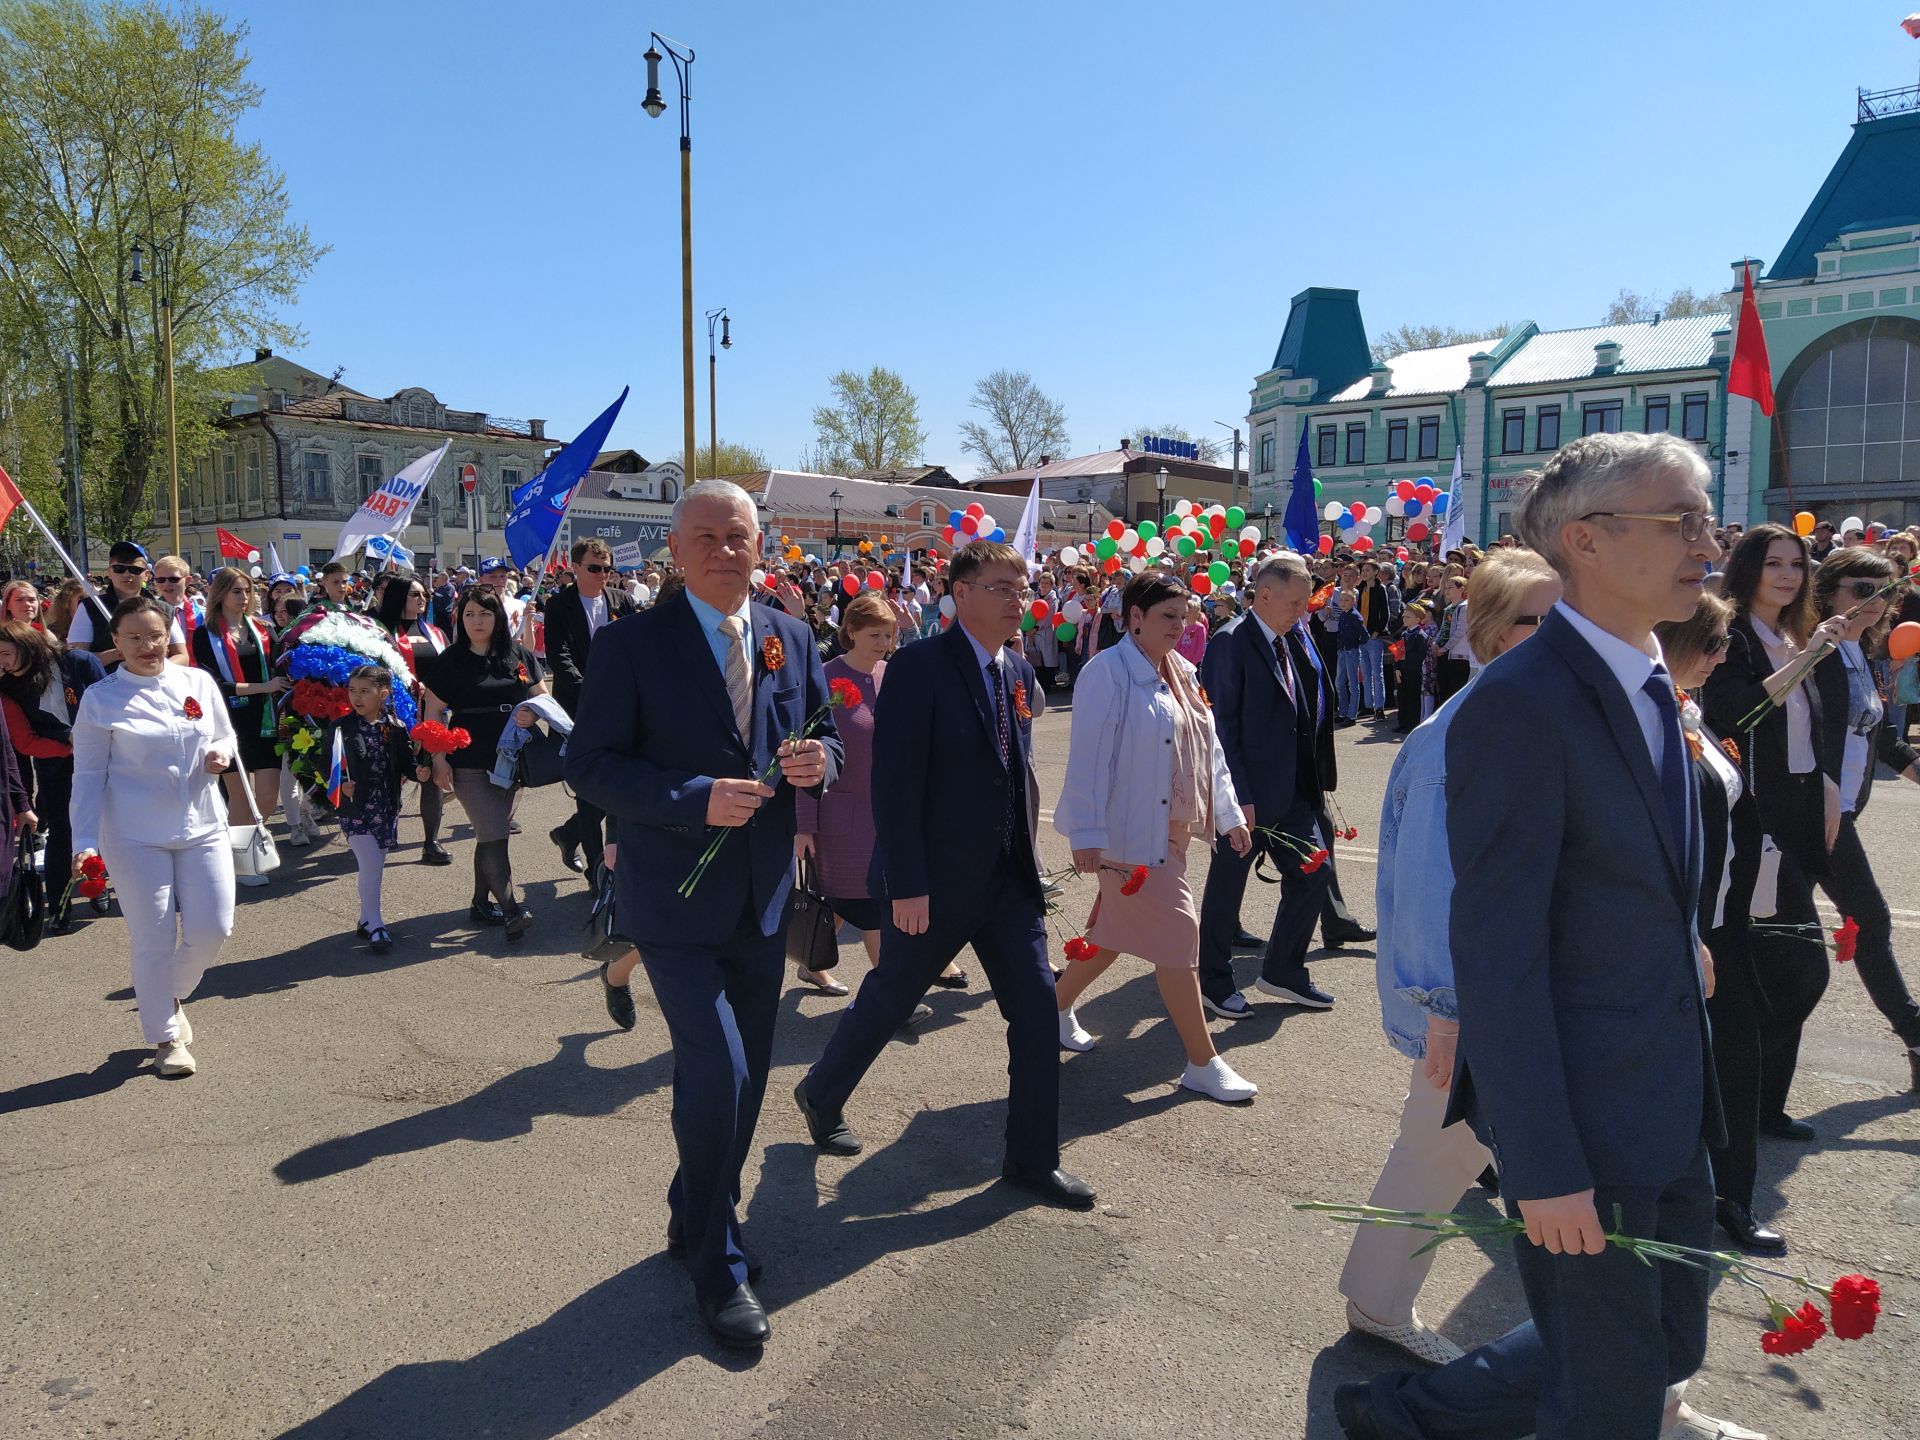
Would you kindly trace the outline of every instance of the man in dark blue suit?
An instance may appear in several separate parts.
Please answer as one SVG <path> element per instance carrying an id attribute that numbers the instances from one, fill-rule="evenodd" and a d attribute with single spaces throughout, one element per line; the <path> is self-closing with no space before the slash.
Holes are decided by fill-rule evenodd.
<path id="1" fill-rule="evenodd" d="M 1095 1194 L 1088 1184 L 1058 1168 L 1058 1025 L 1027 785 L 1036 676 L 1009 644 L 1030 595 L 1025 560 L 1012 546 L 981 541 L 955 555 L 949 573 L 957 623 L 936 638 L 901 649 L 890 661 L 875 709 L 872 788 L 876 841 L 870 876 L 871 894 L 888 903 L 879 955 L 821 1057 L 794 1091 L 815 1144 L 827 1153 L 851 1155 L 862 1148 L 843 1118 L 843 1107 L 866 1072 L 942 970 L 969 944 L 980 959 L 1008 1028 L 1010 1086 L 1003 1178 L 1058 1205 L 1090 1210 Z"/>
<path id="2" fill-rule="evenodd" d="M 1254 844 L 1244 857 L 1222 849 L 1211 860 L 1201 906 L 1199 970 L 1203 1002 L 1213 1015 L 1238 1019 L 1251 1011 L 1233 978 L 1232 957 L 1248 873 L 1261 853 L 1269 853 L 1281 876 L 1282 896 L 1255 988 L 1286 1003 L 1317 1009 L 1331 1009 L 1333 997 L 1312 983 L 1304 961 L 1328 888 L 1330 872 L 1322 862 L 1308 873 L 1293 846 L 1260 832 L 1277 830 L 1308 851 L 1322 847 L 1320 774 L 1315 746 L 1315 675 L 1299 675 L 1286 637 L 1305 610 L 1311 594 L 1311 578 L 1301 558 L 1289 551 L 1266 560 L 1250 582 L 1250 611 L 1209 644 L 1203 678 L 1215 725 L 1240 804 L 1254 830 Z"/>
<path id="3" fill-rule="evenodd" d="M 1724 1135 L 1703 1004 L 1702 953 L 1694 926 L 1702 849 L 1692 764 L 1653 624 L 1692 616 L 1710 563 L 1718 557 L 1705 463 L 1674 436 L 1619 433 L 1588 436 L 1559 450 L 1517 506 L 1515 528 L 1564 578 L 1565 598 L 1542 623 L 1537 641 L 1506 653 L 1478 678 L 1447 734 L 1448 844 L 1455 874 L 1449 928 L 1461 1029 L 1446 1123 L 1464 1118 L 1497 1158 L 1503 1199 L 1528 1228 L 1514 1248 L 1533 1319 L 1439 1371 L 1338 1388 L 1334 1408 L 1346 1435 L 1360 1440 L 1537 1436 L 1542 1440 L 1656 1440 L 1668 1418 L 1668 1391 L 1695 1371 L 1706 1348 L 1707 1276 L 1676 1264 L 1647 1265 L 1603 1239 L 1617 1212 L 1625 1232 L 1705 1248 L 1712 1242 L 1714 1203 L 1706 1146 Z"/>
<path id="4" fill-rule="evenodd" d="M 802 623 L 747 599 L 761 542 L 752 498 L 731 483 L 709 480 L 690 487 L 676 504 L 669 543 L 686 583 L 684 593 L 607 628 L 595 638 L 568 752 L 567 779 L 581 797 L 617 817 L 619 846 L 614 889 L 622 928 L 633 938 L 671 1036 L 675 1056 L 672 1119 L 680 1163 L 669 1190 L 669 1250 L 683 1252 L 707 1325 L 728 1346 L 757 1347 L 769 1335 L 765 1312 L 752 1290 L 738 1221 L 740 1179 L 764 1096 L 784 964 L 783 917 L 793 878 L 794 790 L 832 784 L 842 755 L 830 717 L 815 737 L 794 743 L 786 739 L 827 703 L 828 692 L 812 635 Z M 716 832 L 728 837 L 690 895 L 679 893 Z"/>

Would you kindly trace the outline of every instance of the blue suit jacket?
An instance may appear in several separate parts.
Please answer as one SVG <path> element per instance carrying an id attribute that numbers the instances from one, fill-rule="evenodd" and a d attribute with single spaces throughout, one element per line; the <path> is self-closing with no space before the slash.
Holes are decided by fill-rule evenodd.
<path id="1" fill-rule="evenodd" d="M 1255 807 L 1255 822 L 1262 827 L 1279 827 L 1305 839 L 1321 798 L 1319 770 L 1315 756 L 1311 706 L 1316 675 L 1295 671 L 1296 692 L 1305 704 L 1298 710 L 1279 679 L 1277 654 L 1251 613 L 1237 618 L 1213 637 L 1206 650 L 1202 678 L 1239 803 Z"/>
<path id="2" fill-rule="evenodd" d="M 1010 714 L 1011 768 L 1000 764 L 995 715 L 973 645 L 957 623 L 938 636 L 902 647 L 889 661 L 876 705 L 871 788 L 876 841 L 869 879 L 870 893 L 879 900 L 929 896 L 931 923 L 942 926 L 964 917 L 969 897 L 977 895 L 1001 853 L 1001 827 L 1013 783 L 1030 784 L 1031 720 Z M 1034 904 L 1041 903 L 1030 803 L 1017 806 L 1014 848 L 1025 851 L 1014 868 L 1030 883 Z M 1000 651 L 1009 687 L 1022 685 L 1032 710 L 1040 691 L 1031 664 L 1007 648 Z"/>
<path id="3" fill-rule="evenodd" d="M 813 637 L 803 624 L 781 612 L 755 610 L 753 735 L 747 744 L 738 735 L 723 678 L 689 600 L 683 594 L 603 627 L 594 640 L 567 755 L 566 780 L 579 794 L 617 818 L 616 896 L 621 930 L 641 944 L 718 944 L 734 933 L 744 907 L 751 905 L 766 936 L 781 924 L 793 874 L 794 788 L 775 777 L 776 793 L 748 824 L 731 833 L 690 899 L 676 893 L 713 837 L 704 817 L 714 778 L 756 778 L 771 762 L 780 743 L 827 701 L 827 688 Z M 826 785 L 832 784 L 843 755 L 830 715 L 816 734 L 827 749 Z M 763 641 L 778 636 L 786 658 L 777 672 L 765 668 Z"/>
<path id="4" fill-rule="evenodd" d="M 1658 776 L 1632 705 L 1602 657 L 1555 611 L 1531 640 L 1492 663 L 1463 697 L 1446 736 L 1447 841 L 1454 871 L 1449 934 L 1462 1032 L 1446 1123 L 1465 1118 L 1500 1161 L 1504 1193 L 1519 1201 L 1573 1194 L 1597 1185 L 1661 1185 L 1684 1173 L 1704 1138 L 1719 1144 L 1724 1136 L 1698 967 L 1695 918 L 1701 846 L 1675 844 Z"/>

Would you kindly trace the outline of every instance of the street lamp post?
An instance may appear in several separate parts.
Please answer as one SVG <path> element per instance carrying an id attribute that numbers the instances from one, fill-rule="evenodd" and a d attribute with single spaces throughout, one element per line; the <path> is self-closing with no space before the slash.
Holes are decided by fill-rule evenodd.
<path id="1" fill-rule="evenodd" d="M 724 307 L 706 312 L 709 341 L 710 458 L 711 476 L 719 475 L 717 443 L 717 370 L 714 343 L 716 320 L 720 328 L 720 348 L 731 348 L 730 319 Z"/>
<path id="2" fill-rule="evenodd" d="M 181 551 L 180 492 L 178 473 L 174 364 L 172 333 L 173 288 L 172 245 L 136 236 L 131 258 L 130 282 L 137 285 L 146 283 L 142 268 L 143 244 L 153 250 L 161 295 L 162 337 L 166 368 L 166 394 L 170 487 L 169 507 L 172 523 L 172 550 L 176 555 Z"/>
<path id="3" fill-rule="evenodd" d="M 683 408 L 684 449 L 690 482 L 697 480 L 691 212 L 690 72 L 695 54 L 653 31 L 646 54 L 648 87 L 641 106 L 651 118 L 658 118 L 666 108 L 659 85 L 660 46 L 673 61 L 679 88 L 682 272 Z"/>
<path id="4" fill-rule="evenodd" d="M 1168 473 L 1165 467 L 1161 466 L 1158 470 L 1156 476 L 1156 486 L 1158 498 L 1158 523 L 1163 529 L 1166 521 L 1166 503 L 1165 499 L 1168 480 Z"/>
<path id="5" fill-rule="evenodd" d="M 828 496 L 832 508 L 833 516 L 833 532 L 831 539 L 833 550 L 833 558 L 836 562 L 840 557 L 840 516 L 843 494 L 836 488 Z"/>
<path id="6" fill-rule="evenodd" d="M 1265 507 L 1265 524 L 1262 534 L 1267 543 L 1272 544 L 1274 539 L 1272 530 L 1273 522 L 1274 506 L 1270 501 Z"/>

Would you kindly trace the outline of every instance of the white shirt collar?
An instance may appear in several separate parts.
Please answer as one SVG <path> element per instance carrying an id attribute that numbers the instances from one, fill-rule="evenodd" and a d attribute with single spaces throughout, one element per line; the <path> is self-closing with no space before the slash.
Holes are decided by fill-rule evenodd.
<path id="1" fill-rule="evenodd" d="M 1564 601 L 1555 602 L 1555 608 L 1597 652 L 1630 699 L 1641 692 L 1657 667 L 1664 668 L 1664 657 L 1660 652 L 1658 639 L 1650 635 L 1649 640 L 1656 654 L 1650 655 L 1598 626 Z"/>
<path id="2" fill-rule="evenodd" d="M 1280 641 L 1278 633 L 1263 620 L 1257 612 L 1250 609 L 1247 613 L 1254 621 L 1269 643 L 1275 647 L 1277 653 Z"/>

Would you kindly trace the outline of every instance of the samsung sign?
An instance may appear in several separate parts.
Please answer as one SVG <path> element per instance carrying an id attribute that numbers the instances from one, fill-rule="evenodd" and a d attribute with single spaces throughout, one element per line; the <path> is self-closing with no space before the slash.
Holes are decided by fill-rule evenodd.
<path id="1" fill-rule="evenodd" d="M 1200 448 L 1196 443 L 1153 436 L 1142 436 L 1140 447 L 1142 452 L 1197 462 L 1200 458 Z"/>

